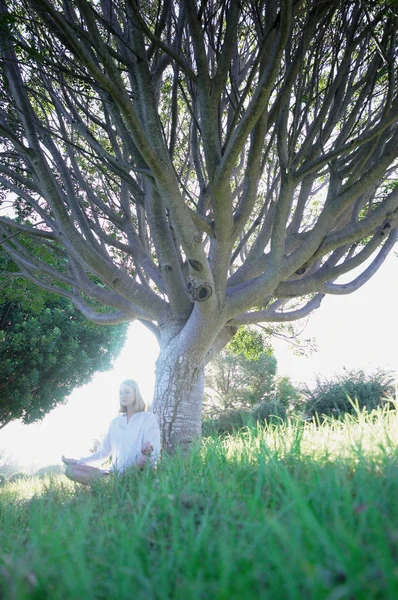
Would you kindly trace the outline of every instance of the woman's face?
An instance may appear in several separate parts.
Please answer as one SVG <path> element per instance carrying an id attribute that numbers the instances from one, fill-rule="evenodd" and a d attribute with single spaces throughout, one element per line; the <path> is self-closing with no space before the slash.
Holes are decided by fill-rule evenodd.
<path id="1" fill-rule="evenodd" d="M 135 402 L 135 390 L 128 385 L 124 384 L 121 384 L 120 389 L 120 404 L 125 407 L 133 405 Z"/>

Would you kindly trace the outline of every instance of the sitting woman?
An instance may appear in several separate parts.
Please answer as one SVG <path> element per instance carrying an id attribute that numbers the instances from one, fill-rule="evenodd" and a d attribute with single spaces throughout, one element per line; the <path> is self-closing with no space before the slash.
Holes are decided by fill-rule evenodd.
<path id="1" fill-rule="evenodd" d="M 120 387 L 120 415 L 111 422 L 109 429 L 98 451 L 87 457 L 78 460 L 62 457 L 63 462 L 67 465 L 65 473 L 72 480 L 82 484 L 89 484 L 98 479 L 107 477 L 112 470 L 121 473 L 130 467 L 137 467 L 142 468 L 149 462 L 153 467 L 161 452 L 160 430 L 157 419 L 152 413 L 146 412 L 146 406 L 136 382 L 132 380 L 125 380 Z M 93 463 L 101 464 L 112 455 L 112 466 L 110 470 L 88 466 Z"/>

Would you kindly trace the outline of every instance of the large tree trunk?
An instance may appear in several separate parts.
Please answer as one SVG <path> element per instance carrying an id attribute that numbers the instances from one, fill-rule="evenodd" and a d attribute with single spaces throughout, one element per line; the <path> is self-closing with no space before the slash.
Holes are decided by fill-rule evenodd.
<path id="1" fill-rule="evenodd" d="M 178 446 L 184 450 L 188 450 L 192 441 L 199 439 L 201 435 L 201 422 L 204 386 L 204 367 L 230 340 L 236 332 L 236 327 L 225 327 L 220 330 L 216 319 L 206 318 L 204 322 L 196 321 L 185 341 L 195 339 L 195 343 L 185 343 L 181 337 L 182 329 L 180 324 L 162 328 L 160 344 L 160 351 L 156 366 L 156 379 L 154 397 L 152 409 L 159 419 L 161 429 L 163 449 L 167 452 L 171 452 Z"/>
<path id="2" fill-rule="evenodd" d="M 163 449 L 167 452 L 171 452 L 178 446 L 184 450 L 188 449 L 192 441 L 201 437 L 201 419 L 204 384 L 204 362 L 198 363 L 193 357 L 171 342 L 167 344 L 161 344 L 159 356 L 156 365 L 156 380 L 154 398 L 152 409 L 159 419 L 161 429 Z"/>

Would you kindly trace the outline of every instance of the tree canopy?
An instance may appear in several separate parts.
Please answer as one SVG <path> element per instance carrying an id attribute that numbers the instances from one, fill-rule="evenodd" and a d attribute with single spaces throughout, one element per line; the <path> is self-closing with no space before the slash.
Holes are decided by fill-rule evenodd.
<path id="1" fill-rule="evenodd" d="M 126 325 L 116 325 L 106 328 L 88 322 L 69 300 L 33 288 L 28 284 L 18 284 L 14 281 L 12 286 L 2 281 L 0 310 L 0 429 L 13 420 L 20 419 L 27 424 L 40 420 L 58 404 L 65 401 L 74 388 L 88 382 L 97 371 L 110 369 L 114 358 L 118 355 L 126 336 Z M 4 259 L 0 252 L 0 266 L 3 270 L 12 268 Z"/>
<path id="2" fill-rule="evenodd" d="M 343 294 L 355 291 L 373 275 L 397 240 L 398 188 L 395 183 L 398 148 L 397 52 L 396 45 L 397 15 L 392 1 L 232 0 L 138 2 L 134 0 L 0 0 L 1 52 L 0 129 L 0 184 L 3 190 L 0 243 L 19 267 L 19 275 L 67 298 L 88 318 L 101 324 L 139 319 L 153 329 L 161 343 L 154 408 L 161 418 L 164 437 L 191 438 L 200 414 L 202 365 L 228 341 L 240 325 L 298 319 L 319 306 L 325 294 Z M 20 234 L 39 240 L 47 251 L 42 258 L 32 255 Z M 362 266 L 362 271 L 342 283 L 337 278 Z"/>

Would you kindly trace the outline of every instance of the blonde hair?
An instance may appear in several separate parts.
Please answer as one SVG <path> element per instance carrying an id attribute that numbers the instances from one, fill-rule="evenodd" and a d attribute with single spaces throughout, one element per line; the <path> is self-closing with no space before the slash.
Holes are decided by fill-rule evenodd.
<path id="1" fill-rule="evenodd" d="M 135 391 L 135 407 L 137 412 L 141 412 L 146 411 L 146 404 L 142 396 L 138 386 L 137 382 L 131 379 L 127 379 L 120 383 L 126 385 Z M 123 413 L 127 413 L 127 407 L 120 405 L 119 412 Z"/>

